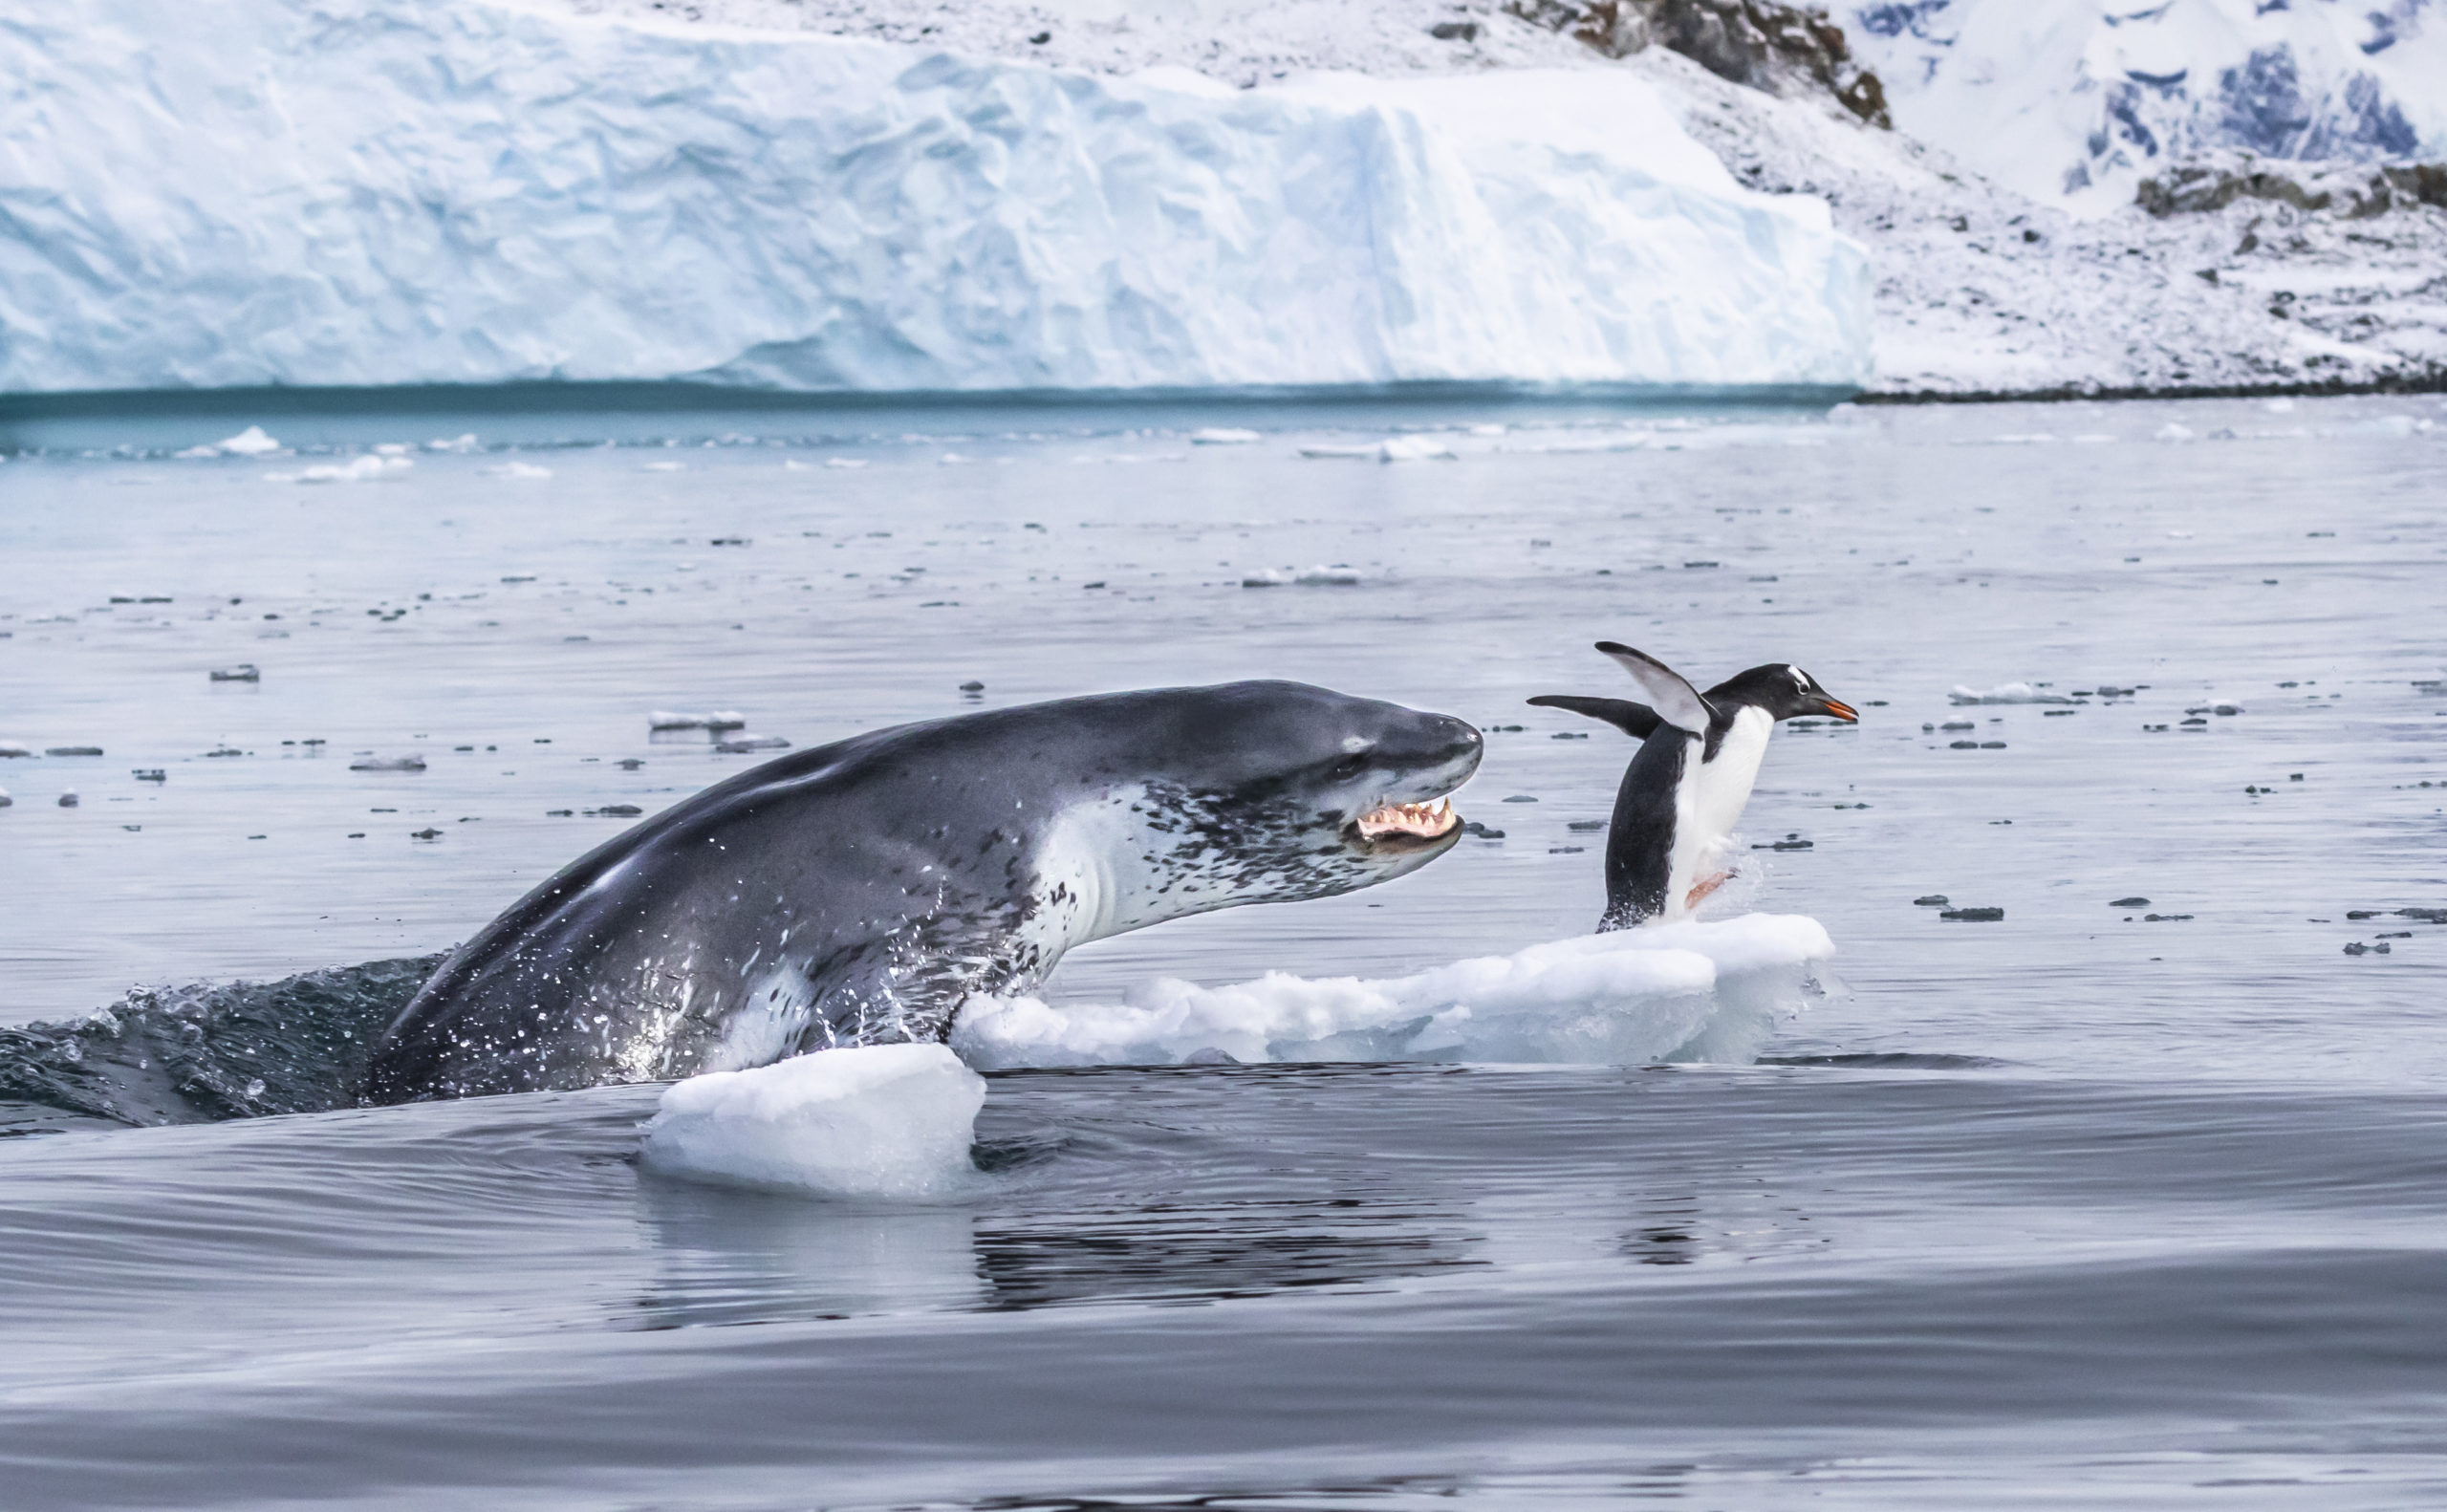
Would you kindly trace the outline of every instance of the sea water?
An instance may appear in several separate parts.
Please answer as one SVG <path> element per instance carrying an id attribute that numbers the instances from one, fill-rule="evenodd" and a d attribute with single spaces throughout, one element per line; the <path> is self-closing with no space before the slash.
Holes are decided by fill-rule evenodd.
<path id="1" fill-rule="evenodd" d="M 619 413 L 437 405 L 187 415 L 137 404 L 12 420 L 0 498 L 0 940 L 8 1138 L 0 1154 L 0 1472 L 12 1504 L 886 1506 L 1602 1506 L 1648 1497 L 1719 1506 L 2433 1505 L 2447 1486 L 2447 409 L 2431 398 L 1851 410 L 1437 402 L 719 411 L 630 396 Z M 1488 831 L 1410 879 L 1346 897 L 1187 919 L 1082 950 L 1002 1026 L 1088 1047 L 994 1061 L 971 1155 L 978 1185 L 922 1197 L 734 1190 L 639 1161 L 660 1087 L 306 1112 L 438 952 L 618 828 L 767 756 L 740 736 L 812 744 L 877 725 L 1104 688 L 1288 676 L 1472 719 L 1489 753 L 1457 806 Z M 1626 1039 L 1598 1064 L 1532 1066 L 1428 1033 L 1462 963 L 1537 960 L 1592 927 L 1622 736 L 1520 700 L 1535 692 L 1624 693 L 1594 639 L 1633 643 L 1704 682 L 1762 660 L 1798 661 L 1865 718 L 1782 731 L 1744 820 L 1744 876 L 1722 912 L 1816 920 L 1838 980 L 1679 1065 Z M 1278 1058 L 1246 993 L 1267 1012 L 1357 1003 L 1394 1049 Z M 738 711 L 743 729 L 652 730 L 654 711 Z"/>

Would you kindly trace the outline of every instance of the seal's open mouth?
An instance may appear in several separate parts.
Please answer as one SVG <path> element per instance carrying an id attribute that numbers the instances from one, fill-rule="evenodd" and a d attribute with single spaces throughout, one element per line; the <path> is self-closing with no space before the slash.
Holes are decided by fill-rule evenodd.
<path id="1" fill-rule="evenodd" d="M 1456 828 L 1459 822 L 1448 797 L 1431 802 L 1388 805 L 1363 814 L 1352 825 L 1359 841 L 1372 847 L 1398 850 L 1426 844 L 1442 838 Z"/>

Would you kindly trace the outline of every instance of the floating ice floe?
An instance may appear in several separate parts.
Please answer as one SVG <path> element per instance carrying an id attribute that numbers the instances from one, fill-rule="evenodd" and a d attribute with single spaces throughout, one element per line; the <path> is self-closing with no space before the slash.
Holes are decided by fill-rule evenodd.
<path id="1" fill-rule="evenodd" d="M 2154 433 L 2153 440 L 2164 443 L 2181 443 L 2195 440 L 2195 431 L 2179 422 L 2170 421 Z"/>
<path id="2" fill-rule="evenodd" d="M 541 465 L 516 461 L 481 468 L 483 475 L 507 479 L 534 480 L 551 479 L 553 475 L 552 469 Z"/>
<path id="3" fill-rule="evenodd" d="M 410 755 L 391 758 L 364 757 L 352 762 L 349 768 L 353 771 L 380 772 L 398 771 L 406 772 L 421 772 L 426 769 L 426 764 L 421 756 Z"/>
<path id="4" fill-rule="evenodd" d="M 758 735 L 718 740 L 714 747 L 719 753 L 739 754 L 790 748 L 791 743 L 786 738 L 769 735 Z"/>
<path id="5" fill-rule="evenodd" d="M 700 713 L 661 710 L 655 710 L 648 714 L 650 729 L 659 731 L 698 729 L 717 731 L 744 728 L 747 724 L 746 716 L 738 711 L 718 710 Z"/>
<path id="6" fill-rule="evenodd" d="M 412 460 L 402 455 L 361 455 L 346 463 L 311 465 L 297 472 L 277 472 L 266 474 L 267 481 L 306 484 L 326 484 L 368 482 L 398 475 L 414 467 Z"/>
<path id="7" fill-rule="evenodd" d="M 1298 455 L 1309 460 L 1371 460 L 1387 463 L 1426 460 L 1455 460 L 1456 454 L 1448 443 L 1434 437 L 1409 436 L 1389 438 L 1375 443 L 1314 443 L 1299 446 Z"/>
<path id="8" fill-rule="evenodd" d="M 1958 705 L 2001 704 L 2072 704 L 2075 701 L 2068 696 L 2036 690 L 2029 683 L 2017 681 L 2003 684 L 1984 692 L 1958 684 L 1948 695 L 1951 702 Z"/>
<path id="9" fill-rule="evenodd" d="M 1357 570 L 1338 565 L 1332 566 L 1320 565 L 1302 571 L 1288 568 L 1260 570 L 1242 578 L 1243 588 L 1261 588 L 1280 586 L 1354 586 L 1360 583 L 1361 576 Z"/>
<path id="10" fill-rule="evenodd" d="M 1190 440 L 1196 445 L 1227 445 L 1255 443 L 1262 439 L 1260 433 L 1251 429 L 1229 427 L 1206 427 L 1193 431 Z"/>
<path id="11" fill-rule="evenodd" d="M 18 758 L 31 758 L 34 753 L 32 747 L 25 743 L 11 741 L 0 741 L 0 759 Z"/>
<path id="12" fill-rule="evenodd" d="M 854 469 L 866 467 L 869 464 L 866 460 L 842 457 L 830 457 L 825 460 L 825 465 L 832 468 Z"/>
<path id="13" fill-rule="evenodd" d="M 430 440 L 423 443 L 425 449 L 434 452 L 466 453 L 478 450 L 479 443 L 474 433 L 465 433 L 455 438 L 438 438 Z"/>
<path id="14" fill-rule="evenodd" d="M 210 669 L 209 680 L 215 682 L 242 681 L 247 682 L 259 682 L 261 678 L 260 670 L 252 663 L 242 663 L 232 667 Z"/>
<path id="15" fill-rule="evenodd" d="M 672 1085 L 642 1133 L 640 1161 L 648 1170 L 716 1183 L 851 1197 L 919 1199 L 953 1195 L 981 1180 L 969 1154 L 987 1084 L 941 1044 L 899 1044 L 818 1051 L 751 1070 L 705 1073 Z"/>
<path id="16" fill-rule="evenodd" d="M 214 450 L 223 454 L 240 456 L 258 456 L 275 453 L 282 449 L 281 443 L 263 430 L 259 425 L 250 425 L 243 431 L 214 444 Z"/>
<path id="17" fill-rule="evenodd" d="M 1834 950 L 1819 922 L 1801 916 L 1747 915 L 1568 939 L 1389 980 L 1308 979 L 1274 972 L 1253 982 L 1213 988 L 1163 978 L 1130 992 L 1122 1004 L 1054 1004 L 1030 997 L 974 1000 L 962 1010 L 950 1043 L 965 1061 L 981 1069 L 1119 1064 L 1172 1064 L 1224 1055 L 1242 1062 L 1386 1061 L 1619 1064 L 1752 1061 L 1783 1016 L 1823 983 L 1819 966 Z"/>

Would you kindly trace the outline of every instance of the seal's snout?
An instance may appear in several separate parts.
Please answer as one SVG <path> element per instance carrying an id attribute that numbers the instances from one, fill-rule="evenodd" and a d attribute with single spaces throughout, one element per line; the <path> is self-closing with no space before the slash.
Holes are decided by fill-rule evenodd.
<path id="1" fill-rule="evenodd" d="M 1470 761 L 1474 766 L 1483 749 L 1483 737 L 1476 727 L 1462 720 L 1448 716 L 1438 716 L 1436 722 L 1445 739 L 1444 756 L 1447 761 Z"/>

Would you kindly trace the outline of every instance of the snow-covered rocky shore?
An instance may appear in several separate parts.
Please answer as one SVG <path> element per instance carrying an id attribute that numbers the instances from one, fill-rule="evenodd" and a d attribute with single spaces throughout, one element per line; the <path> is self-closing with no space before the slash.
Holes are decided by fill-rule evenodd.
<path id="1" fill-rule="evenodd" d="M 1829 20 L 1764 0 L 246 0 L 203 11 L 165 0 L 27 0 L 0 39 L 0 391 L 679 378 L 822 391 L 1226 389 L 1444 381 L 1733 389 L 1799 386 L 1932 396 L 2429 385 L 2447 379 L 2447 172 L 2380 180 L 2370 160 L 2446 159 L 2447 19 L 2416 0 L 2362 18 L 2219 0 L 2119 8 L 2103 0 L 1853 0 Z"/>
<path id="2" fill-rule="evenodd" d="M 1828 200 L 1838 229 L 1869 249 L 1876 280 L 1873 391 L 1900 395 L 2038 394 L 2436 384 L 2447 379 L 2447 205 L 2400 193 L 2376 214 L 2245 193 L 2214 209 L 2150 214 L 2138 187 L 2179 163 L 2256 154 L 2270 184 L 2383 158 L 2447 162 L 2447 12 L 2430 0 L 2398 0 L 2378 9 L 2244 0 L 1846 0 L 1831 7 L 1855 64 L 1876 70 L 1896 129 L 1868 124 L 1798 68 L 1752 67 L 1754 88 L 1727 80 L 1656 38 L 1676 18 L 1785 13 L 1785 7 L 1740 0 L 544 0 L 593 12 L 863 35 L 1104 73 L 1180 66 L 1242 88 L 1325 71 L 1385 76 L 1534 68 L 1592 69 L 1643 85 L 1748 185 Z M 1618 56 L 1611 35 L 1643 24 L 1653 43 Z"/>

